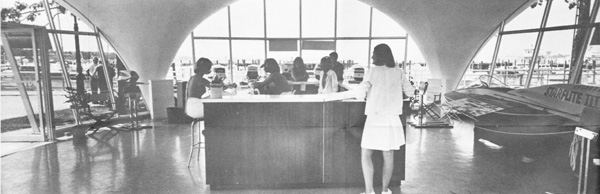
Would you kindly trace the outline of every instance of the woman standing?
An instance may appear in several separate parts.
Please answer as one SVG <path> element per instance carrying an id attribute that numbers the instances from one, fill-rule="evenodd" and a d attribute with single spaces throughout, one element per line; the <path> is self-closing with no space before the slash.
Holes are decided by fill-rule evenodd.
<path id="1" fill-rule="evenodd" d="M 371 157 L 374 150 L 382 151 L 384 161 L 382 177 L 382 194 L 391 194 L 392 192 L 388 188 L 394 166 L 394 150 L 399 150 L 405 143 L 405 135 L 400 118 L 402 114 L 403 98 L 403 92 L 412 97 L 414 89 L 412 87 L 407 76 L 402 69 L 396 68 L 395 63 L 390 47 L 385 44 L 379 44 L 374 49 L 372 57 L 374 66 L 370 68 L 361 84 L 361 88 L 366 92 L 367 97 L 365 111 L 367 117 L 364 128 L 361 143 L 361 163 L 365 185 L 365 190 L 367 194 L 374 193 L 373 184 L 373 175 L 374 169 Z"/>
<path id="2" fill-rule="evenodd" d="M 322 68 L 322 72 L 320 74 L 319 88 L 318 91 L 319 94 L 334 93 L 338 91 L 338 80 L 335 72 L 332 70 L 333 66 L 332 62 L 330 58 L 326 56 L 321 59 L 320 66 Z"/>

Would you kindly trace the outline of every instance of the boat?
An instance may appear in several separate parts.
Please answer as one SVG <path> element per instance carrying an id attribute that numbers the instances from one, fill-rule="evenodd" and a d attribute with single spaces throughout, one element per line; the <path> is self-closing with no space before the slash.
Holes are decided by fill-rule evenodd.
<path id="1" fill-rule="evenodd" d="M 600 112 L 600 87 L 595 86 L 572 84 L 555 84 L 523 89 L 481 87 L 461 89 L 445 93 L 446 105 L 454 112 L 474 120 L 475 129 L 475 139 L 484 139 L 500 145 L 519 144 L 537 138 L 541 139 L 566 135 L 572 135 L 577 126 L 587 125 L 580 122 L 584 111 Z"/>

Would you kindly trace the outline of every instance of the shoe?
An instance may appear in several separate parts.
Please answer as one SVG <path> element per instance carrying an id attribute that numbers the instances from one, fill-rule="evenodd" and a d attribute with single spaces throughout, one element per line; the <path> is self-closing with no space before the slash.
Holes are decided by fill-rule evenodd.
<path id="1" fill-rule="evenodd" d="M 370 192 L 372 193 L 367 193 L 370 194 L 375 194 L 375 192 Z M 361 192 L 363 193 L 359 193 L 362 194 L 367 194 L 365 192 Z"/>
<path id="2" fill-rule="evenodd" d="M 387 191 L 382 191 L 382 193 L 380 194 L 392 194 L 392 192 L 388 187 Z"/>

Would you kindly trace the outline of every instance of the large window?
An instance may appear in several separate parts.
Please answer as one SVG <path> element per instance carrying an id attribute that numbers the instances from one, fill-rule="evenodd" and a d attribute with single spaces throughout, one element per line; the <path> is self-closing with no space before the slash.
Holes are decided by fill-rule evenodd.
<path id="1" fill-rule="evenodd" d="M 582 43 L 574 47 L 574 33 L 585 32 L 585 28 L 576 29 L 573 25 L 577 24 L 577 7 L 571 7 L 564 1 L 553 1 L 548 13 L 545 13 L 548 1 L 544 1 L 541 5 L 526 9 L 506 23 L 503 31 L 491 37 L 487 44 L 482 47 L 465 73 L 460 87 L 465 87 L 472 83 L 479 81 L 474 78 L 484 75 L 488 77 L 480 80 L 486 82 L 491 81 L 490 85 L 517 88 L 533 87 L 542 85 L 568 83 L 573 63 L 577 61 L 577 50 L 584 47 L 585 56 L 579 60 L 582 67 L 580 84 L 600 85 L 600 77 L 594 75 L 598 74 L 598 70 L 594 68 L 594 63 L 600 61 L 599 49 L 593 44 Z M 495 50 L 496 41 L 500 35 L 500 42 L 499 50 Z M 490 66 L 495 52 L 497 56 L 494 67 Z M 544 14 L 548 14 L 545 27 L 542 26 Z M 542 39 L 538 43 L 537 38 L 541 35 Z M 493 75 L 493 78 L 488 78 Z"/>
<path id="2" fill-rule="evenodd" d="M 392 47 L 397 63 L 403 63 L 407 46 L 406 31 L 386 15 L 359 1 L 345 0 L 241 0 L 217 12 L 203 22 L 195 29 L 193 38 L 196 58 L 206 57 L 220 64 L 227 65 L 231 71 L 232 82 L 242 81 L 246 65 L 261 65 L 265 58 L 274 58 L 282 65 L 291 64 L 296 57 L 302 57 L 307 64 L 318 64 L 321 58 L 334 51 L 338 52 L 340 61 L 348 67 L 355 65 L 368 66 L 372 51 L 369 46 L 373 47 L 380 43 L 386 43 Z M 415 56 L 414 61 L 424 61 L 412 41 L 410 55 Z M 191 44 L 184 43 L 183 47 L 190 47 Z"/>

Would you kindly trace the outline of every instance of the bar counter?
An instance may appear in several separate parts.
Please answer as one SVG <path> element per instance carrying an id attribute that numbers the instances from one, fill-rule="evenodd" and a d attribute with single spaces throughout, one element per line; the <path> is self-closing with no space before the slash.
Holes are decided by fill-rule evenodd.
<path id="1" fill-rule="evenodd" d="M 365 119 L 364 110 L 365 101 L 345 100 L 342 93 L 324 95 L 265 95 L 225 96 L 221 99 L 203 99 L 205 115 L 205 128 L 203 132 L 206 143 L 206 172 L 207 182 L 212 189 L 257 188 L 295 188 L 363 186 L 363 179 L 360 161 L 360 142 Z M 395 155 L 395 166 L 391 186 L 399 186 L 404 179 L 405 151 L 404 145 Z M 380 185 L 382 160 L 381 152 L 375 152 L 374 159 L 376 185 Z"/>

